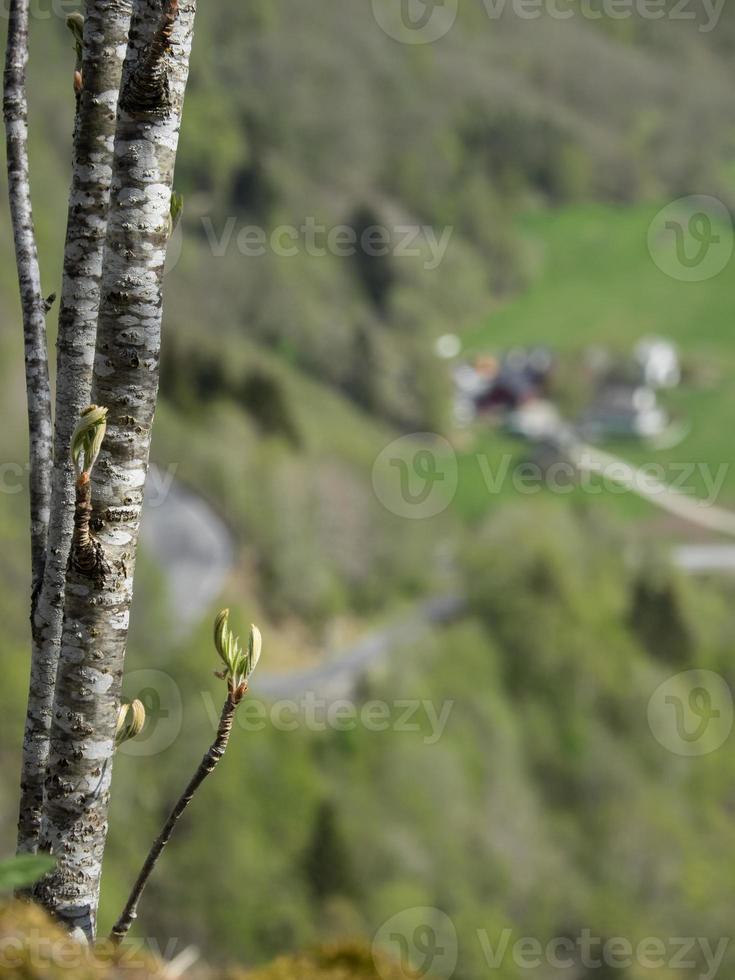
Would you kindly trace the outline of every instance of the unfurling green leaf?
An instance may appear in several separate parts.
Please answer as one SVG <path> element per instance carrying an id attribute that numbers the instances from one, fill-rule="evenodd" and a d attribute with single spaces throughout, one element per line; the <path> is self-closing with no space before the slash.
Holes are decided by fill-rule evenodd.
<path id="1" fill-rule="evenodd" d="M 78 478 L 85 474 L 89 476 L 99 454 L 106 431 L 107 408 L 94 405 L 90 405 L 82 414 L 73 434 L 71 444 L 71 456 Z"/>
<path id="2" fill-rule="evenodd" d="M 227 666 L 227 654 L 226 656 L 228 634 L 229 630 L 228 625 L 229 609 L 224 609 L 218 615 L 215 620 L 214 629 L 214 641 L 216 650 L 223 661 Z"/>
<path id="3" fill-rule="evenodd" d="M 260 657 L 262 646 L 262 637 L 260 631 L 257 626 L 251 624 L 248 646 L 248 655 L 249 659 L 248 670 L 248 674 L 252 673 L 256 667 Z"/>
<path id="4" fill-rule="evenodd" d="M 54 868 L 56 863 L 54 858 L 45 854 L 22 854 L 4 861 L 0 862 L 0 893 L 5 893 L 29 887 Z"/>
<path id="5" fill-rule="evenodd" d="M 130 703 L 122 703 L 119 709 L 115 737 L 115 747 L 119 746 L 140 734 L 144 726 L 146 718 L 145 707 L 141 701 L 137 699 Z"/>
<path id="6" fill-rule="evenodd" d="M 229 609 L 223 609 L 216 618 L 214 625 L 214 642 L 218 653 L 224 664 L 226 669 L 220 676 L 227 680 L 233 689 L 237 689 L 244 685 L 256 666 L 260 657 L 262 646 L 262 639 L 260 631 L 256 626 L 252 625 L 250 631 L 247 652 L 243 651 L 239 637 L 234 635 L 229 628 Z"/>
<path id="7" fill-rule="evenodd" d="M 77 67 L 81 68 L 83 57 L 83 38 L 84 16 L 78 12 L 73 12 L 66 17 L 66 24 L 74 38 L 77 60 Z"/>
<path id="8" fill-rule="evenodd" d="M 171 195 L 170 208 L 170 234 L 173 234 L 182 216 L 184 204 L 184 199 L 182 194 L 174 190 Z"/>

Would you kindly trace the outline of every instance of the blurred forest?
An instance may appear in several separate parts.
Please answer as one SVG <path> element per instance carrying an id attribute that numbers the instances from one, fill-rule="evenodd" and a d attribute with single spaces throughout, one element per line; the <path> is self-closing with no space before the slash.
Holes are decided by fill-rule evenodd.
<path id="1" fill-rule="evenodd" d="M 450 722 L 436 745 L 424 733 L 236 731 L 230 751 L 162 862 L 143 904 L 138 933 L 200 945 L 207 959 L 254 966 L 317 941 L 368 936 L 400 909 L 436 905 L 454 920 L 462 946 L 457 980 L 486 975 L 477 929 L 549 938 L 590 929 L 602 936 L 728 936 L 735 890 L 734 754 L 723 750 L 690 762 L 653 741 L 645 716 L 649 696 L 670 674 L 698 665 L 735 682 L 733 583 L 685 579 L 619 515 L 587 502 L 532 500 L 451 509 L 427 523 L 389 515 L 372 493 L 370 468 L 383 447 L 404 432 L 448 430 L 450 381 L 433 348 L 437 335 L 469 335 L 535 281 L 542 257 L 518 226 L 523 217 L 595 205 L 611 216 L 702 192 L 735 206 L 735 9 L 727 6 L 710 34 L 688 21 L 550 19 L 488 18 L 481 4 L 462 4 L 456 25 L 439 43 L 402 46 L 381 31 L 367 1 L 225 0 L 201 5 L 176 181 L 186 205 L 167 280 L 161 393 L 153 457 L 212 504 L 233 532 L 237 561 L 221 602 L 264 628 L 266 660 L 312 663 L 331 635 L 353 638 L 421 597 L 453 587 L 469 594 L 469 611 L 460 621 L 396 652 L 389 665 L 362 680 L 357 700 L 415 698 L 454 703 Z M 161 754 L 117 761 L 108 863 L 103 889 L 103 925 L 119 910 L 139 861 L 211 733 L 204 694 L 215 689 L 209 619 L 181 641 L 172 627 L 161 569 L 150 552 L 141 558 L 129 669 L 165 671 L 179 684 L 183 706 L 182 734 Z M 32 24 L 30 83 L 34 205 L 47 293 L 60 282 L 73 108 L 71 39 L 62 19 L 42 8 Z M 0 691 L 0 851 L 14 848 L 17 777 L 28 669 L 26 506 L 24 494 L 6 491 L 0 509 L 0 586 L 4 676 Z M 436 269 L 421 257 L 243 256 L 235 241 L 242 227 L 302 226 L 310 220 L 327 228 L 417 225 L 452 229 L 450 247 Z M 0 239 L 0 460 L 23 466 L 25 446 L 21 332 L 10 235 Z M 510 962 L 495 973 L 500 980 L 519 976 Z M 9 227 L 2 175 L 3 227 Z"/>

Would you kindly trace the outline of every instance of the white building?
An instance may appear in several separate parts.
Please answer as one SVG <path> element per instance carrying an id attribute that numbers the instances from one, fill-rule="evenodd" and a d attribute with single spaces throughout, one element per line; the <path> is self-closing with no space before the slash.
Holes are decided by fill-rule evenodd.
<path id="1" fill-rule="evenodd" d="M 649 337 L 640 341 L 635 349 L 635 359 L 641 370 L 644 384 L 655 389 L 676 387 L 681 382 L 681 369 L 678 352 L 676 346 L 668 340 L 657 337 Z"/>

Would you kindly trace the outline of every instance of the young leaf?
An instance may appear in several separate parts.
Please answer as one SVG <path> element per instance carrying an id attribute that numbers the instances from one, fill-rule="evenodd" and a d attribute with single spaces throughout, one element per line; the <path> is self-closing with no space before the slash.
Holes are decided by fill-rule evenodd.
<path id="1" fill-rule="evenodd" d="M 27 888 L 53 869 L 56 863 L 54 858 L 44 854 L 24 854 L 0 862 L 0 893 L 11 892 L 20 888 Z"/>

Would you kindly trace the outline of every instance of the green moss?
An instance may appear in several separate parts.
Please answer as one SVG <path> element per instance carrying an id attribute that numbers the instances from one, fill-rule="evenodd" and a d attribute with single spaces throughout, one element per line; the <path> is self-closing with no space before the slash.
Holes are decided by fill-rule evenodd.
<path id="1" fill-rule="evenodd" d="M 0 977 L 4 980 L 111 980 L 142 980 L 163 976 L 163 965 L 142 951 L 136 943 L 125 943 L 118 950 L 106 943 L 101 943 L 92 950 L 75 942 L 38 906 L 26 903 L 14 902 L 0 905 Z"/>
<path id="2" fill-rule="evenodd" d="M 227 980 L 405 980 L 405 974 L 398 964 L 361 942 L 346 942 L 319 946 L 303 954 L 280 957 L 268 966 L 249 972 L 236 972 L 229 975 Z"/>

